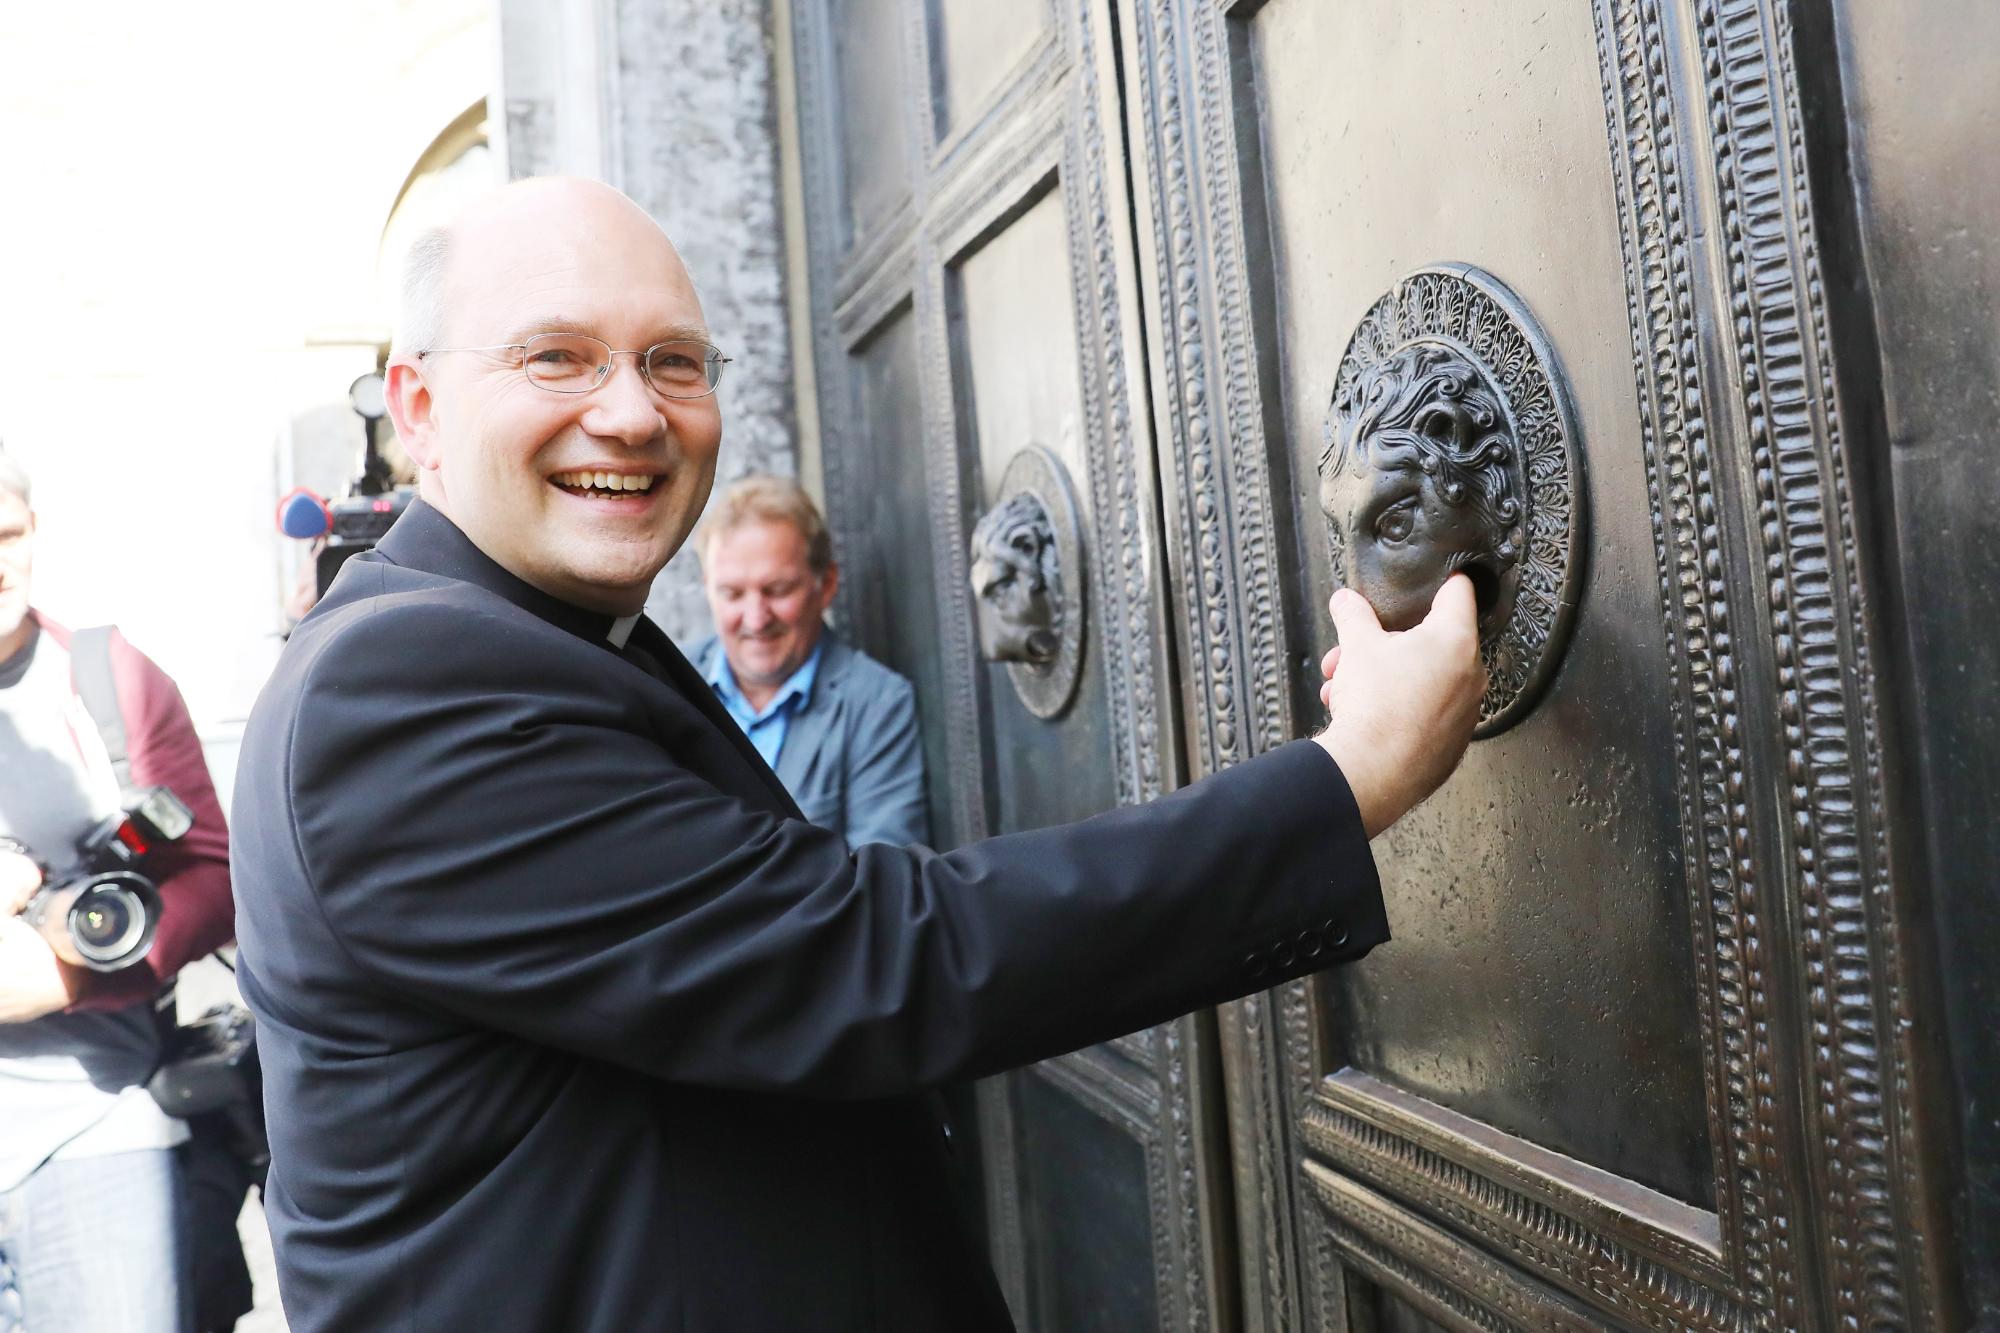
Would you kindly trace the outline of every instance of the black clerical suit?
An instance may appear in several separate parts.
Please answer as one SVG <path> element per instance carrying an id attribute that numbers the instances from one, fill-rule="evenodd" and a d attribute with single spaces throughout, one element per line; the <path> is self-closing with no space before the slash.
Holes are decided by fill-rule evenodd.
<path id="1" fill-rule="evenodd" d="M 643 619 L 621 650 L 610 618 L 559 603 L 498 568 L 436 510 L 415 503 L 374 553 L 354 559 L 294 634 L 246 729 L 232 818 L 241 986 L 258 1019 L 273 1158 L 266 1200 L 293 1333 L 633 1333 L 640 1330 L 972 1331 L 1010 1327 L 996 1284 L 948 1182 L 948 1147 L 926 1089 L 1098 1042 L 1365 952 L 1388 935 L 1369 849 L 1343 778 L 1316 744 L 1295 743 L 1148 806 L 938 853 L 843 842 L 799 818 L 785 792 L 672 644 Z"/>

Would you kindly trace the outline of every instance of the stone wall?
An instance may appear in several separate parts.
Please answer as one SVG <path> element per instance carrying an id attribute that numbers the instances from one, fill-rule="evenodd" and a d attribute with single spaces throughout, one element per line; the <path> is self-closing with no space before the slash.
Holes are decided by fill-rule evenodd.
<path id="1" fill-rule="evenodd" d="M 794 474 L 797 467 L 795 389 L 785 297 L 785 252 L 779 193 L 770 0 L 581 0 L 501 0 L 502 134 L 510 177 L 558 172 L 595 176 L 615 184 L 652 213 L 676 241 L 696 282 L 718 344 L 734 359 L 718 392 L 726 424 L 717 485 L 755 470 Z M 678 640 L 706 633 L 709 620 L 692 551 L 681 554 L 661 573 L 647 609 Z"/>

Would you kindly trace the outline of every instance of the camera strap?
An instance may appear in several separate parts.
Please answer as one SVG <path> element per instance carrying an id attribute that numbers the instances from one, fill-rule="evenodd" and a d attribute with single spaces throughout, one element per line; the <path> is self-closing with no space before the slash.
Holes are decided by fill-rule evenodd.
<path id="1" fill-rule="evenodd" d="M 112 626 L 95 626 L 72 633 L 70 648 L 73 688 L 97 728 L 121 793 L 130 789 L 131 777 L 125 726 L 118 702 L 111 653 Z"/>

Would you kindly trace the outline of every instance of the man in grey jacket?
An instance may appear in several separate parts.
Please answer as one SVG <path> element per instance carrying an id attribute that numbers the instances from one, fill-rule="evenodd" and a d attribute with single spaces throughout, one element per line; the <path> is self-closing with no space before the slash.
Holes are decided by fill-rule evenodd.
<path id="1" fill-rule="evenodd" d="M 695 538 L 717 634 L 694 646 L 688 657 L 782 782 L 808 820 L 843 835 L 851 848 L 870 843 L 912 844 L 929 842 L 922 754 L 913 689 L 906 679 L 840 639 L 822 620 L 838 587 L 839 574 L 824 521 L 810 497 L 793 480 L 752 475 L 719 494 Z"/>

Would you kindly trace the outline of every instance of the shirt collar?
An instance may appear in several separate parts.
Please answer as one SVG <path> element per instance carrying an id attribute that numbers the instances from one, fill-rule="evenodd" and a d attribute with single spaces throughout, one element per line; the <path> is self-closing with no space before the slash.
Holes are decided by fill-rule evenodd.
<path id="1" fill-rule="evenodd" d="M 806 660 L 786 679 L 763 709 L 752 715 L 719 640 L 704 677 L 730 709 L 759 722 L 772 716 L 796 700 L 800 710 L 810 706 L 812 691 L 825 647 L 826 637 L 824 631 Z"/>

